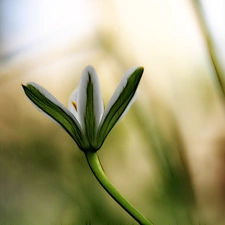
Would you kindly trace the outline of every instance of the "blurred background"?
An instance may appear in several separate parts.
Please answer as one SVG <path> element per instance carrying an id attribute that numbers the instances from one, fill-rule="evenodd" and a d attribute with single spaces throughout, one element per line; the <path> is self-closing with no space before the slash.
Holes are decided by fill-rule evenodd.
<path id="1" fill-rule="evenodd" d="M 127 69 L 135 65 L 144 66 L 145 71 L 138 90 L 138 98 L 125 118 L 111 131 L 99 153 L 102 164 L 109 178 L 116 187 L 133 205 L 156 225 L 194 225 L 225 224 L 225 118 L 224 99 L 220 92 L 204 39 L 199 24 L 193 2 L 189 0 L 123 0 L 96 1 L 84 0 L 0 0 L 0 224 L 42 225 L 81 224 L 136 224 L 102 189 L 88 168 L 84 155 L 64 130 L 36 110 L 26 97 L 20 84 L 33 81 L 43 86 L 66 106 L 70 94 L 77 85 L 84 67 L 89 64 L 93 65 L 98 73 L 105 105 Z M 210 29 L 221 70 L 224 74 L 225 44 L 225 4 L 223 0 L 203 0 L 204 15 Z"/>

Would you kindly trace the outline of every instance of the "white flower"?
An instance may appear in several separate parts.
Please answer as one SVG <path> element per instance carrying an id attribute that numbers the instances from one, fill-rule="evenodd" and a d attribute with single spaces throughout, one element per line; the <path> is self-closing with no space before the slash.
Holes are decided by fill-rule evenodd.
<path id="1" fill-rule="evenodd" d="M 91 66 L 87 66 L 84 70 L 78 87 L 70 96 L 68 109 L 64 106 L 53 96 L 46 90 L 42 87 L 35 83 L 31 82 L 25 85 L 22 85 L 25 93 L 30 100 L 37 106 L 40 111 L 49 116 L 64 128 L 75 141 L 80 149 L 85 152 L 88 151 L 97 151 L 102 145 L 107 135 L 114 126 L 124 115 L 135 100 L 136 92 L 138 85 L 143 73 L 143 67 L 134 67 L 128 70 L 111 98 L 105 110 L 104 109 L 103 102 L 98 77 L 95 69 Z"/>

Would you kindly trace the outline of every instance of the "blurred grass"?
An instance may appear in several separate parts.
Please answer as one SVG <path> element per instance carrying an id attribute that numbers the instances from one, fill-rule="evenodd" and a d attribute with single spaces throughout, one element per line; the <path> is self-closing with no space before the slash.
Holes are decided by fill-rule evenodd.
<path id="1" fill-rule="evenodd" d="M 179 130 L 175 118 L 164 109 L 160 108 L 153 111 L 149 116 L 148 123 L 145 122 L 145 117 L 141 111 L 135 110 L 137 121 L 142 128 L 142 134 L 148 144 L 149 152 L 148 151 L 149 157 L 154 158 L 154 164 L 156 172 L 154 183 L 154 191 L 150 195 L 152 199 L 154 211 L 151 218 L 155 218 L 155 224 L 198 224 L 200 218 L 196 221 L 197 212 L 195 212 L 196 208 L 196 201 L 188 166 L 185 154 L 185 147 Z M 157 113 L 157 110 L 162 110 L 164 113 Z M 149 184 L 150 188 L 153 185 Z"/>
<path id="2" fill-rule="evenodd" d="M 0 176 L 1 182 L 1 223 L 24 224 L 50 223 L 68 220 L 83 224 L 88 220 L 98 224 L 103 224 L 102 221 L 123 221 L 118 214 L 113 212 L 103 199 L 102 194 L 105 198 L 105 194 L 93 177 L 89 170 L 82 153 L 75 147 L 72 142 L 69 146 L 65 144 L 64 149 L 60 149 L 57 144 L 49 141 L 48 134 L 45 139 L 43 136 L 36 135 L 36 137 L 31 137 L 27 140 L 25 145 L 11 142 L 1 146 L 1 172 Z M 70 158 L 63 159 L 63 155 L 70 153 Z M 53 222 L 48 221 L 49 219 L 53 219 Z M 47 128 L 44 133 L 48 133 Z"/>

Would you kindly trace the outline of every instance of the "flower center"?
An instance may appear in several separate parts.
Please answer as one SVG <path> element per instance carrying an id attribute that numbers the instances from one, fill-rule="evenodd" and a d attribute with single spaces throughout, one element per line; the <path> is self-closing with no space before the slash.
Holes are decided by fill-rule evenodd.
<path id="1" fill-rule="evenodd" d="M 72 101 L 72 105 L 73 105 L 76 111 L 77 111 L 77 106 L 76 102 Z"/>

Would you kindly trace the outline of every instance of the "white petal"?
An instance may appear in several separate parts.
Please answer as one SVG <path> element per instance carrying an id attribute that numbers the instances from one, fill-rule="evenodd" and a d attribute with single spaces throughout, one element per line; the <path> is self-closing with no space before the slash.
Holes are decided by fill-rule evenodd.
<path id="1" fill-rule="evenodd" d="M 45 89 L 39 85 L 35 83 L 32 82 L 25 85 L 22 85 L 25 93 L 27 96 L 34 104 L 38 109 L 40 111 L 64 128 L 76 142 L 81 149 L 83 150 L 87 148 L 89 148 L 89 144 L 86 139 L 79 123 L 72 113 L 62 104 L 53 96 Z"/>
<path id="2" fill-rule="evenodd" d="M 109 132 L 121 118 L 128 110 L 131 105 L 134 101 L 136 96 L 136 92 L 141 78 L 143 73 L 144 69 L 143 67 L 133 67 L 126 72 L 123 78 L 118 87 L 115 91 L 108 104 L 104 113 L 100 124 L 99 127 L 97 137 L 98 135 L 97 145 L 96 143 L 97 148 L 100 148 Z"/>
<path id="3" fill-rule="evenodd" d="M 44 88 L 36 83 L 34 82 L 29 82 L 25 85 L 29 85 L 29 84 L 33 86 L 41 92 L 44 96 L 55 104 L 57 105 L 66 113 L 71 117 L 74 118 L 74 115 L 60 102 L 51 94 Z M 39 111 L 46 115 L 46 116 L 52 120 L 57 123 L 53 118 L 46 113 L 44 111 L 31 101 L 31 102 L 38 110 Z M 76 119 L 76 125 L 78 121 Z"/>
<path id="4" fill-rule="evenodd" d="M 55 104 L 59 106 L 61 108 L 66 111 L 68 111 L 68 109 L 61 103 L 51 94 L 44 88 L 38 84 L 34 82 L 29 82 L 25 85 L 28 86 L 26 85 L 31 85 L 41 92 L 44 96 Z M 35 106 L 37 107 L 36 104 Z"/>
<path id="5" fill-rule="evenodd" d="M 93 93 L 94 109 L 96 125 L 96 127 L 99 125 L 101 118 L 103 114 L 104 110 L 103 102 L 101 92 L 98 78 L 97 74 L 95 70 L 92 66 L 87 66 L 84 70 L 79 84 L 77 96 L 77 108 L 81 125 L 82 125 L 83 128 L 85 125 L 84 116 L 86 112 L 87 92 L 87 86 L 90 81 L 92 82 L 93 86 Z"/>
<path id="6" fill-rule="evenodd" d="M 135 66 L 126 71 L 126 72 L 123 77 L 120 83 L 117 88 L 114 92 L 108 103 L 103 115 L 102 119 L 102 123 L 109 112 L 111 108 L 117 100 L 127 83 L 128 78 L 129 78 L 138 67 L 139 66 Z M 136 94 L 135 94 L 132 99 L 129 103 L 126 109 L 123 113 L 120 118 L 117 122 L 126 114 L 131 106 L 134 102 L 136 98 Z"/>
<path id="7" fill-rule="evenodd" d="M 116 124 L 126 115 L 130 108 L 133 104 L 135 101 L 137 97 L 137 91 L 127 106 L 125 110 L 119 119 Z"/>

